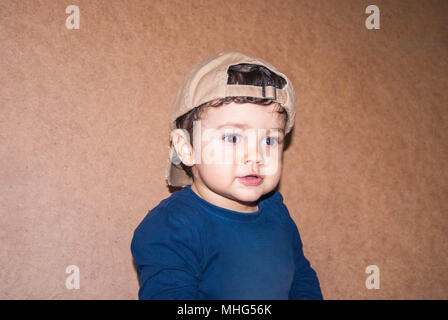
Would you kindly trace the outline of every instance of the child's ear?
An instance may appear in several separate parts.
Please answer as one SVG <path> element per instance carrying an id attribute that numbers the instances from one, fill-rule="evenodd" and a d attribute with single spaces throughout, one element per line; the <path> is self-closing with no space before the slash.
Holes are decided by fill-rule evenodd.
<path id="1" fill-rule="evenodd" d="M 194 166 L 194 155 L 193 148 L 190 142 L 189 135 L 187 131 L 183 129 L 176 129 L 172 131 L 171 136 L 172 143 L 175 149 L 178 156 L 185 165 L 190 166 Z"/>

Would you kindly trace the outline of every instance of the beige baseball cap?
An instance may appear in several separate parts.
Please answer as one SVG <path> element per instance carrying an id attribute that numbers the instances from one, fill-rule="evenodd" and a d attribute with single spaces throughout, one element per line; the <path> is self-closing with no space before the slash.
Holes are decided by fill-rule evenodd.
<path id="1" fill-rule="evenodd" d="M 294 89 L 292 84 L 286 75 L 280 72 L 271 64 L 261 59 L 247 55 L 237 51 L 225 51 L 213 56 L 203 59 L 189 71 L 181 87 L 178 92 L 170 117 L 170 132 L 176 129 L 176 119 L 198 106 L 209 101 L 230 96 L 245 96 L 269 99 L 279 103 L 286 111 L 288 115 L 288 119 L 285 130 L 285 134 L 289 133 L 294 125 L 296 107 L 295 102 L 296 98 Z M 246 63 L 264 66 L 286 80 L 286 85 L 281 89 L 271 86 L 263 86 L 232 84 L 227 84 L 229 66 Z M 194 182 L 178 164 L 179 159 L 173 145 L 169 151 L 168 163 L 166 170 L 166 182 L 172 186 L 183 187 Z"/>

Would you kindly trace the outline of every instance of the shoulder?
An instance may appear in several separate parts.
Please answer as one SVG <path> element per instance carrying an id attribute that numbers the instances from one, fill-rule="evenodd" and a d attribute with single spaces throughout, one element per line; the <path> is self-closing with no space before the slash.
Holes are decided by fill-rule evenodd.
<path id="1" fill-rule="evenodd" d="M 188 232 L 200 228 L 201 222 L 200 213 L 194 207 L 184 191 L 183 189 L 175 192 L 168 197 L 159 202 L 159 204 L 149 211 L 134 231 L 134 237 L 139 236 L 147 237 L 149 235 L 156 235 L 165 232 Z"/>
<path id="2" fill-rule="evenodd" d="M 279 191 L 274 191 L 265 201 L 265 206 L 268 208 L 277 212 L 283 216 L 289 216 L 289 212 L 284 202 L 284 199 L 282 195 Z"/>
<path id="3" fill-rule="evenodd" d="M 284 197 L 279 191 L 275 191 L 272 195 L 266 202 L 266 207 L 274 214 L 276 219 L 280 220 L 282 224 L 286 226 L 288 230 L 294 232 L 297 227 L 295 223 L 290 214 L 289 210 L 284 202 Z"/>
<path id="4" fill-rule="evenodd" d="M 131 242 L 131 251 L 137 265 L 150 264 L 159 259 L 168 259 L 167 257 L 173 257 L 177 255 L 184 256 L 189 252 L 194 253 L 199 260 L 203 257 L 203 231 L 202 222 L 194 209 L 184 200 L 175 193 L 163 200 L 156 206 L 150 210 L 137 227 L 134 232 Z"/>

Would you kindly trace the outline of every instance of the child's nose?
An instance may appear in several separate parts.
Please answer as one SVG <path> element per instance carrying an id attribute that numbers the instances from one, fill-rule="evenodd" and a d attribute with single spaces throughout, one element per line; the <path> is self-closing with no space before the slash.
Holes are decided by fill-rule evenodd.
<path id="1" fill-rule="evenodd" d="M 246 145 L 246 151 L 244 155 L 244 163 L 250 162 L 259 164 L 264 162 L 264 158 L 260 146 L 256 143 L 256 139 L 253 139 L 247 138 Z"/>

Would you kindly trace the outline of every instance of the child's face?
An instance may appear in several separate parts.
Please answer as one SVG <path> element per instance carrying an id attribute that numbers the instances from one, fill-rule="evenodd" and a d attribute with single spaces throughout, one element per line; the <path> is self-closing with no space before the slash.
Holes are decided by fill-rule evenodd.
<path id="1" fill-rule="evenodd" d="M 283 155 L 285 121 L 284 116 L 275 111 L 279 108 L 274 104 L 264 106 L 249 103 L 243 104 L 231 103 L 217 108 L 212 107 L 205 110 L 200 121 L 196 122 L 194 128 L 194 151 L 196 162 L 192 169 L 194 176 L 193 190 L 206 200 L 216 205 L 232 210 L 243 212 L 253 212 L 258 208 L 255 202 L 263 195 L 273 190 L 279 182 L 281 176 Z M 242 178 L 252 174 L 260 175 L 260 179 Z M 200 136 L 196 132 L 200 132 L 201 139 L 196 138 Z M 197 130 L 200 123 L 200 131 Z"/>

